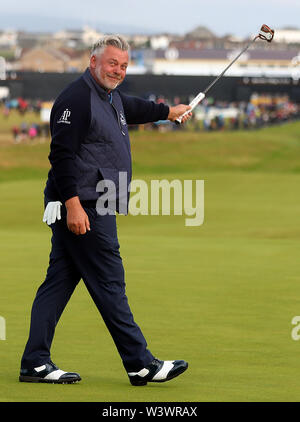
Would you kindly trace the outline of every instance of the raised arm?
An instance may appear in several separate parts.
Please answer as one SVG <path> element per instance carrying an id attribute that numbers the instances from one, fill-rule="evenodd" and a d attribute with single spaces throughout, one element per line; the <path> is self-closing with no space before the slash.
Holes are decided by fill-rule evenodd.
<path id="1" fill-rule="evenodd" d="M 126 95 L 119 91 L 122 101 L 124 109 L 125 115 L 126 120 L 128 124 L 141 124 L 150 122 L 154 122 L 160 120 L 167 120 L 174 121 L 188 110 L 190 109 L 190 106 L 181 104 L 171 107 L 162 103 L 156 104 L 155 102 L 132 96 Z M 183 118 L 183 123 L 191 117 L 191 113 Z"/>

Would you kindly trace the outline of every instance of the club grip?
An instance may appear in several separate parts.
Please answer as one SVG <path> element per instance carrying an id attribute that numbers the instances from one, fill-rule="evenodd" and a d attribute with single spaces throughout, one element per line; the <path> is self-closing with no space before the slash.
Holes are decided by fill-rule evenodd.
<path id="1" fill-rule="evenodd" d="M 183 117 L 191 112 L 205 97 L 205 94 L 202 92 L 200 92 L 190 103 L 189 105 L 191 108 L 178 118 L 175 121 L 175 122 L 177 125 L 181 124 L 182 120 Z"/>

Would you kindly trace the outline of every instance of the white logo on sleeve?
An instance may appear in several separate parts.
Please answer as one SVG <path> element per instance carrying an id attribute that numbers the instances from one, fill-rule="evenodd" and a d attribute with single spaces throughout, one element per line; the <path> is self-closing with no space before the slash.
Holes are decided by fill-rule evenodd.
<path id="1" fill-rule="evenodd" d="M 60 118 L 57 122 L 58 123 L 64 123 L 68 124 L 72 123 L 67 119 L 70 117 L 71 113 L 71 111 L 67 108 L 63 113 Z"/>

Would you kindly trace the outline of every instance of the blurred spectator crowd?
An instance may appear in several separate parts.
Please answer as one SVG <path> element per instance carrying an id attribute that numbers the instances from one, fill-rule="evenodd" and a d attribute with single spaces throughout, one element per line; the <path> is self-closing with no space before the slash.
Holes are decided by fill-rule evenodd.
<path id="1" fill-rule="evenodd" d="M 41 101 L 28 101 L 20 97 L 19 98 L 6 100 L 2 101 L 1 108 L 4 119 L 10 121 L 10 117 L 13 111 L 17 112 L 22 117 L 22 121 L 19 125 L 15 124 L 11 127 L 11 132 L 13 136 L 14 143 L 18 143 L 25 140 L 32 140 L 36 138 L 49 138 L 50 134 L 49 122 L 41 122 L 40 115 L 42 105 Z M 28 113 L 31 113 L 31 121 L 32 119 L 32 112 L 35 117 L 36 122 L 32 123 L 33 122 L 29 123 L 27 117 Z M 12 122 L 15 120 L 12 116 Z"/>
<path id="2" fill-rule="evenodd" d="M 12 128 L 12 133 L 14 141 L 14 143 L 18 143 L 25 140 L 33 140 L 36 138 L 49 138 L 50 136 L 50 131 L 49 124 L 47 123 L 35 123 L 29 124 L 25 121 L 20 124 L 20 126 L 14 125 Z"/>
<path id="3" fill-rule="evenodd" d="M 32 111 L 38 114 L 39 114 L 41 109 L 42 103 L 40 100 L 33 101 L 29 101 L 24 99 L 21 97 L 14 99 L 7 99 L 3 101 L 3 112 L 4 116 L 8 117 L 10 114 L 11 110 L 17 110 L 20 114 L 24 114 L 27 112 Z"/>
<path id="4" fill-rule="evenodd" d="M 211 97 L 205 98 L 193 111 L 193 118 L 184 125 L 178 126 L 168 121 L 160 121 L 143 125 L 129 126 L 129 130 L 155 130 L 162 131 L 183 130 L 206 131 L 243 130 L 257 129 L 272 125 L 280 124 L 296 120 L 300 120 L 300 104 L 292 102 L 287 95 L 253 94 L 249 102 L 232 102 L 218 101 Z M 18 114 L 22 116 L 22 122 L 18 125 L 12 125 L 11 130 L 15 144 L 25 140 L 32 140 L 36 138 L 41 138 L 50 139 L 50 133 L 49 122 L 42 122 L 41 117 L 42 103 L 39 101 L 27 101 L 22 98 L 4 100 L 1 105 L 2 107 L 4 119 L 9 119 L 12 110 L 16 110 Z M 164 103 L 172 105 L 181 103 L 187 104 L 194 98 L 190 97 L 181 98 L 177 96 L 171 99 L 160 96 L 148 95 L 147 99 L 160 103 Z M 32 120 L 32 112 L 36 118 L 35 123 L 27 123 L 26 116 L 28 112 L 31 112 L 31 122 Z"/>
<path id="5" fill-rule="evenodd" d="M 169 122 L 157 122 L 145 127 L 162 131 L 173 130 L 195 130 L 212 131 L 257 129 L 268 126 L 280 124 L 291 121 L 300 120 L 300 104 L 290 101 L 288 96 L 284 95 L 273 96 L 266 94 L 260 95 L 254 94 L 251 98 L 249 102 L 235 102 L 217 101 L 211 97 L 205 98 L 193 111 L 193 118 L 183 126 L 177 126 Z M 155 102 L 164 102 L 168 104 L 188 103 L 194 98 L 184 99 L 176 97 L 172 102 L 159 96 Z"/>

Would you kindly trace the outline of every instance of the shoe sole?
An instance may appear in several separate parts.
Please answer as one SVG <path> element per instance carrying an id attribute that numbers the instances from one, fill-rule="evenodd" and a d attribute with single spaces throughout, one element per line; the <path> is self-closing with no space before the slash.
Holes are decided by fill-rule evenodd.
<path id="1" fill-rule="evenodd" d="M 188 364 L 187 366 L 180 369 L 177 373 L 162 380 L 134 380 L 130 379 L 131 384 L 134 386 L 143 386 L 147 385 L 148 382 L 162 383 L 170 380 L 175 378 L 180 375 L 188 369 Z"/>
<path id="2" fill-rule="evenodd" d="M 55 380 L 40 378 L 36 377 L 24 376 L 19 376 L 19 381 L 21 382 L 40 383 L 60 384 L 73 384 L 80 381 L 81 379 L 80 377 L 75 379 L 63 380 Z"/>

